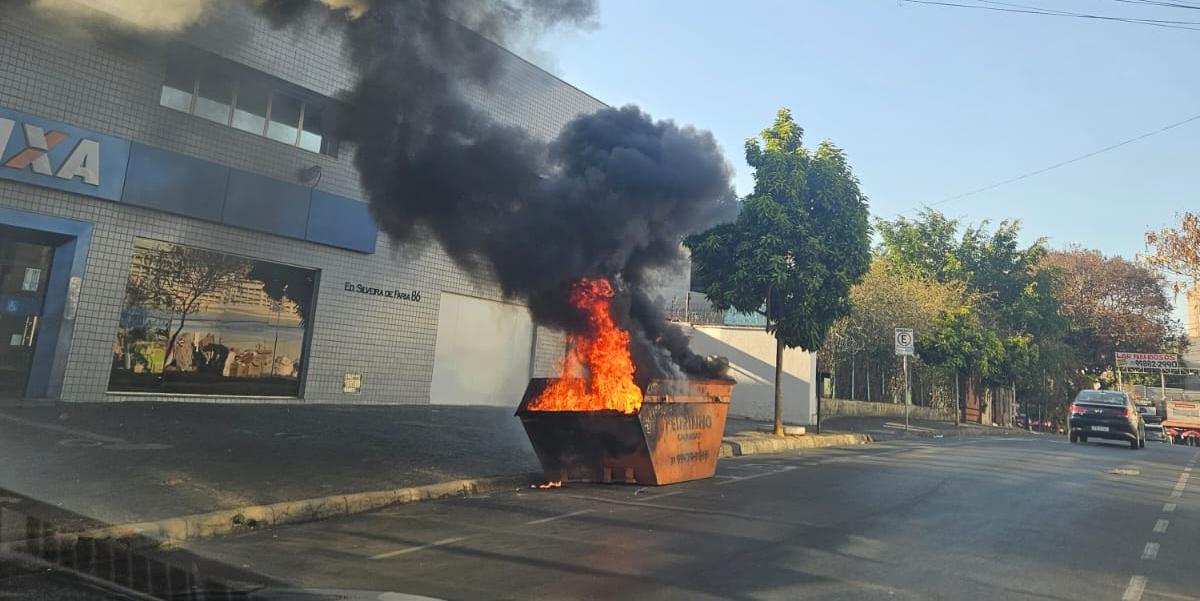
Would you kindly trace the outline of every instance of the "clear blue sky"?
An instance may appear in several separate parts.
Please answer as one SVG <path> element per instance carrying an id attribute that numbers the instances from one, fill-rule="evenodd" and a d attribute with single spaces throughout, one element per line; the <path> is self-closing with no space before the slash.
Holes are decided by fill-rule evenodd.
<path id="1" fill-rule="evenodd" d="M 1200 31 L 917 5 L 890 0 L 602 0 L 595 30 L 556 32 L 538 42 L 549 69 L 608 104 L 636 103 L 658 118 L 670 118 L 713 131 L 736 169 L 738 193 L 748 193 L 753 181 L 741 154 L 744 140 L 768 125 L 779 107 L 791 107 L 811 146 L 828 137 L 846 151 L 877 216 L 889 216 L 1050 165 L 1200 113 Z M 1079 163 L 936 208 L 966 222 L 1020 218 L 1028 241 L 1045 236 L 1053 248 L 1076 244 L 1130 257 L 1143 250 L 1143 232 L 1171 224 L 1180 210 L 1200 210 L 1200 125 L 1198 121 Z M 1200 10 L 1140 7 L 1112 0 L 1023 0 L 1055 9 L 1200 22 Z"/>

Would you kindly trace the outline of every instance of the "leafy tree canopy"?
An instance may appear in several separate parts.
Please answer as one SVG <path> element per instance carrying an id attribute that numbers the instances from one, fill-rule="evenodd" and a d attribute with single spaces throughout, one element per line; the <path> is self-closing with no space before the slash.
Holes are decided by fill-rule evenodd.
<path id="1" fill-rule="evenodd" d="M 685 240 L 692 255 L 694 284 L 718 310 L 732 308 L 744 312 L 766 312 L 773 333 L 785 346 L 819 350 L 833 322 L 849 312 L 848 291 L 868 269 L 870 228 L 867 202 L 843 152 L 829 141 L 821 142 L 814 151 L 803 146 L 803 132 L 786 109 L 780 109 L 772 126 L 745 143 L 746 161 L 756 171 L 754 192 L 744 199 L 736 222 L 722 225 Z"/>

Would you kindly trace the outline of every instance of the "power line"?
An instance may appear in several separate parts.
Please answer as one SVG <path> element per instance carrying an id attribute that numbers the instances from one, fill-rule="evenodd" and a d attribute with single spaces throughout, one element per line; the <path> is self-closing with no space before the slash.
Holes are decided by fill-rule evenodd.
<path id="1" fill-rule="evenodd" d="M 1016 5 L 986 0 L 978 0 L 989 4 L 966 4 L 936 0 L 900 0 L 903 2 L 915 4 L 1013 13 L 1107 21 L 1158 27 L 1200 31 L 1200 21 L 1186 21 L 1147 19 L 1062 11 L 1024 5 Z"/>
<path id="2" fill-rule="evenodd" d="M 1200 10 L 1200 5 L 1193 4 L 1180 1 L 1154 0 L 1114 0 L 1112 1 L 1130 4 L 1154 6 L 1187 9 Z"/>
<path id="3" fill-rule="evenodd" d="M 1063 161 L 982 187 L 942 199 L 922 206 L 926 207 L 934 207 L 987 191 L 1045 173 L 1098 155 L 1182 126 L 1200 119 L 1200 113 L 1185 119 L 1162 127 L 1157 129 Z M 897 217 L 921 207 L 914 207 L 896 214 L 892 217 Z"/>

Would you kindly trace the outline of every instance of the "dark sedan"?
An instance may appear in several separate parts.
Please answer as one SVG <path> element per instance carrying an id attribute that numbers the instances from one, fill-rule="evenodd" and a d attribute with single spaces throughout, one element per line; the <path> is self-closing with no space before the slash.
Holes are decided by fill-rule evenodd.
<path id="1" fill-rule="evenodd" d="M 1145 446 L 1145 427 L 1143 419 L 1126 393 L 1116 391 L 1084 390 L 1079 392 L 1075 400 L 1070 406 L 1069 433 L 1070 442 L 1086 442 L 1091 438 L 1127 441 L 1132 449 L 1139 449 Z"/>

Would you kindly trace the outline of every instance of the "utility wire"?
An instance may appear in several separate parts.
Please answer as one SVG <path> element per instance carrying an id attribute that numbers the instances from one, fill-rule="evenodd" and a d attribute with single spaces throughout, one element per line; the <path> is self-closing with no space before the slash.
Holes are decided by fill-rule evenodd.
<path id="1" fill-rule="evenodd" d="M 922 206 L 926 208 L 930 208 L 951 202 L 1036 176 L 1116 149 L 1187 124 L 1200 120 L 1200 113 L 1180 121 L 1176 122 L 1157 129 L 1057 163 L 982 187 L 936 201 Z M 914 207 L 893 215 L 894 218 L 922 207 Z"/>
<path id="2" fill-rule="evenodd" d="M 1000 12 L 1098 20 L 1159 27 L 1200 31 L 1200 21 L 1186 21 L 1147 19 L 1062 11 L 1022 5 L 1012 5 L 996 2 L 990 2 L 998 5 L 978 4 L 965 4 L 953 2 L 934 0 L 902 0 L 900 2 L 925 5 L 993 11 Z M 979 0 L 984 3 L 990 0 Z"/>
<path id="3" fill-rule="evenodd" d="M 1179 1 L 1155 0 L 1112 0 L 1118 2 L 1129 4 L 1152 6 L 1187 9 L 1200 10 L 1200 5 L 1186 3 Z"/>

